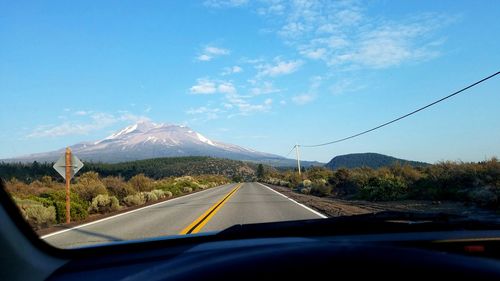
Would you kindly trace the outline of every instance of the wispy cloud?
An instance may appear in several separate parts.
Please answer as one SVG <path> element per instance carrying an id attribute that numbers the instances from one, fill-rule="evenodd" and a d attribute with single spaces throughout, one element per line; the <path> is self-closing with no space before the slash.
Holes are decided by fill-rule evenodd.
<path id="1" fill-rule="evenodd" d="M 216 85 L 214 82 L 209 80 L 205 78 L 201 78 L 197 80 L 197 84 L 193 86 L 189 89 L 190 92 L 194 94 L 212 94 L 216 93 L 217 90 Z"/>
<path id="2" fill-rule="evenodd" d="M 219 107 L 209 106 L 214 102 L 210 102 L 208 105 L 196 108 L 189 109 L 186 113 L 190 115 L 204 115 L 209 120 L 218 118 L 220 114 L 224 113 L 229 118 L 236 116 L 246 116 L 258 112 L 267 112 L 271 110 L 273 101 L 271 98 L 261 99 L 263 98 L 257 98 L 258 95 L 279 91 L 272 86 L 272 83 L 265 82 L 259 86 L 254 86 L 249 93 L 243 94 L 238 93 L 238 88 L 232 83 L 234 82 L 219 80 L 211 80 L 207 78 L 197 79 L 197 85 L 191 87 L 189 91 L 194 92 L 212 94 L 217 93 L 222 98 L 222 102 L 219 103 Z"/>
<path id="3" fill-rule="evenodd" d="M 121 121 L 136 122 L 149 119 L 148 117 L 136 115 L 126 112 L 121 113 L 119 115 L 101 112 L 86 115 L 87 120 L 69 121 L 65 121 L 60 124 L 42 125 L 37 127 L 30 133 L 26 136 L 30 138 L 58 137 L 72 135 L 85 135 L 108 127 Z"/>
<path id="4" fill-rule="evenodd" d="M 315 101 L 316 96 L 315 94 L 305 93 L 303 94 L 297 95 L 292 97 L 292 100 L 295 104 L 302 105 L 312 102 L 314 99 Z"/>
<path id="5" fill-rule="evenodd" d="M 243 68 L 237 65 L 230 67 L 228 67 L 224 68 L 223 73 L 222 71 L 221 75 L 224 76 L 232 74 L 239 73 L 243 72 Z"/>
<path id="6" fill-rule="evenodd" d="M 252 88 L 250 89 L 250 93 L 255 96 L 259 95 L 276 93 L 281 91 L 281 89 L 275 88 L 275 87 L 272 82 L 268 81 L 265 81 L 261 83 L 254 82 L 254 84 Z"/>
<path id="7" fill-rule="evenodd" d="M 75 111 L 74 114 L 80 116 L 84 116 L 92 113 L 92 111 L 78 110 L 79 111 Z"/>
<path id="8" fill-rule="evenodd" d="M 221 56 L 230 54 L 230 50 L 213 46 L 207 46 L 203 48 L 202 52 L 198 55 L 196 59 L 199 61 L 210 61 L 215 58 Z"/>
<path id="9" fill-rule="evenodd" d="M 450 15 L 423 13 L 411 15 L 401 20 L 391 20 L 381 17 L 369 15 L 366 11 L 366 7 L 358 1 L 336 1 L 324 0 L 310 1 L 300 0 L 292 1 L 270 0 L 265 0 L 253 3 L 252 8 L 260 15 L 268 19 L 269 29 L 274 31 L 285 43 L 295 48 L 306 59 L 324 61 L 327 66 L 336 70 L 345 68 L 350 69 L 382 69 L 413 62 L 422 62 L 440 56 L 439 46 L 444 41 L 436 35 L 437 31 L 454 21 L 455 17 Z M 293 66 L 283 62 L 278 66 L 268 66 L 267 72 L 264 68 L 262 75 L 278 75 L 286 72 L 287 67 Z"/>
<path id="10" fill-rule="evenodd" d="M 290 74 L 298 70 L 303 63 L 301 60 L 294 60 L 284 61 L 279 58 L 277 58 L 273 64 L 260 64 L 255 67 L 259 70 L 257 77 L 261 77 L 265 76 L 274 77 L 282 75 Z"/>
<path id="11" fill-rule="evenodd" d="M 317 92 L 321 85 L 323 81 L 323 77 L 319 76 L 314 76 L 309 79 L 310 85 L 309 83 L 309 88 L 307 92 L 292 97 L 292 102 L 298 105 L 304 105 L 309 103 L 315 100 L 317 96 Z"/>
<path id="12" fill-rule="evenodd" d="M 190 115 L 202 115 L 205 121 L 211 120 L 219 118 L 219 116 L 218 114 L 222 112 L 222 110 L 218 108 L 213 108 L 202 106 L 203 107 L 193 108 L 189 109 L 186 113 Z"/>
<path id="13" fill-rule="evenodd" d="M 248 1 L 249 0 L 207 0 L 202 3 L 206 6 L 214 8 L 237 7 L 247 5 Z"/>

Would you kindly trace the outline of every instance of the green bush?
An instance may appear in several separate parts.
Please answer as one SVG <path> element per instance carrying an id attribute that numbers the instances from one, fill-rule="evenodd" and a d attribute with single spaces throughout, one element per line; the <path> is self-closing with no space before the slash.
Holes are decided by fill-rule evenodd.
<path id="1" fill-rule="evenodd" d="M 94 172 L 86 172 L 76 179 L 76 184 L 73 185 L 73 189 L 84 201 L 91 202 L 97 195 L 102 194 L 107 194 L 107 190 L 105 186 L 99 178 L 98 173 Z"/>
<path id="2" fill-rule="evenodd" d="M 322 185 L 313 185 L 313 186 L 310 190 L 310 194 L 321 197 L 328 196 L 331 194 L 332 190 L 333 189 L 329 186 L 324 184 Z"/>
<path id="3" fill-rule="evenodd" d="M 185 193 L 190 193 L 194 190 L 190 187 L 185 186 L 185 187 L 182 188 L 182 192 Z"/>
<path id="4" fill-rule="evenodd" d="M 102 181 L 108 191 L 110 195 L 116 196 L 120 201 L 123 201 L 123 197 L 124 198 L 129 195 L 135 194 L 136 192 L 132 186 L 126 182 L 121 178 L 117 177 L 107 177 L 102 179 Z"/>
<path id="5" fill-rule="evenodd" d="M 151 192 L 142 192 L 143 195 L 147 203 L 148 202 L 157 201 L 159 199 L 155 193 Z"/>
<path id="6" fill-rule="evenodd" d="M 145 198 L 143 193 L 136 193 L 138 194 L 130 195 L 128 196 L 123 199 L 124 203 L 128 206 L 131 206 L 142 205 L 146 203 L 146 198 Z"/>
<path id="7" fill-rule="evenodd" d="M 89 212 L 92 213 L 106 213 L 119 210 L 120 208 L 119 202 L 117 198 L 114 196 L 99 194 L 93 199 L 91 204 L 89 208 Z"/>
<path id="8" fill-rule="evenodd" d="M 142 173 L 137 175 L 136 175 L 131 178 L 128 183 L 131 185 L 134 190 L 141 192 L 147 191 L 151 191 L 153 188 L 153 181 L 149 178 L 143 174 Z"/>
<path id="9" fill-rule="evenodd" d="M 166 192 L 162 190 L 154 189 L 156 190 L 152 190 L 151 193 L 155 194 L 155 195 L 159 200 L 162 199 L 166 198 L 167 196 L 166 197 Z M 170 194 L 171 196 L 171 193 Z"/>
<path id="10" fill-rule="evenodd" d="M 46 207 L 41 203 L 33 200 L 25 199 L 19 199 L 15 198 L 16 203 L 20 209 L 23 216 L 30 225 L 35 229 L 39 229 L 44 227 L 48 227 L 56 222 L 56 214 L 54 206 L 50 206 Z"/>
<path id="11" fill-rule="evenodd" d="M 498 206 L 498 195 L 493 187 L 490 187 L 486 186 L 488 187 L 483 187 L 472 190 L 468 195 L 469 196 L 469 200 L 478 205 L 482 207 L 494 207 Z"/>
<path id="12" fill-rule="evenodd" d="M 370 179 L 368 186 L 362 188 L 359 196 L 363 199 L 374 201 L 386 201 L 404 199 L 407 193 L 407 186 L 403 180 L 399 177 L 395 177 L 391 175 L 387 175 L 380 177 L 374 177 Z"/>
<path id="13" fill-rule="evenodd" d="M 44 204 L 51 201 L 52 206 L 54 206 L 56 213 L 56 223 L 66 223 L 66 194 L 65 190 L 56 190 L 40 194 L 40 199 L 36 199 L 39 200 Z M 81 199 L 77 193 L 71 192 L 70 195 L 70 215 L 72 221 L 78 221 L 86 219 L 88 216 L 88 210 L 89 203 Z"/>

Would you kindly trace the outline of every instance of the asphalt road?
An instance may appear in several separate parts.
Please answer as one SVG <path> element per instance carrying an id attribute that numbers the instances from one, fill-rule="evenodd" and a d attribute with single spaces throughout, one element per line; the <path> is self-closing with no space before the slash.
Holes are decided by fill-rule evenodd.
<path id="1" fill-rule="evenodd" d="M 47 242 L 55 246 L 63 248 L 76 247 L 100 243 L 157 237 L 161 236 L 222 230 L 236 224 L 242 224 L 281 221 L 322 218 L 321 214 L 315 212 L 258 183 L 226 184 L 225 185 L 177 198 L 91 223 L 62 232 L 51 234 L 41 237 Z"/>

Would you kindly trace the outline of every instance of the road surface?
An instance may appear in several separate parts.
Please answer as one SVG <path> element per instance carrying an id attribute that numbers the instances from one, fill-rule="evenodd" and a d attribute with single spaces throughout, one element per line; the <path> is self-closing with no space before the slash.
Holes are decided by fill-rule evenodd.
<path id="1" fill-rule="evenodd" d="M 42 237 L 48 243 L 61 248 L 77 247 L 99 243 L 156 237 L 160 236 L 186 234 L 222 230 L 236 224 L 243 224 L 320 218 L 324 216 L 258 183 L 242 183 L 238 184 L 228 184 L 177 198 L 80 226 L 67 230 L 46 235 Z"/>

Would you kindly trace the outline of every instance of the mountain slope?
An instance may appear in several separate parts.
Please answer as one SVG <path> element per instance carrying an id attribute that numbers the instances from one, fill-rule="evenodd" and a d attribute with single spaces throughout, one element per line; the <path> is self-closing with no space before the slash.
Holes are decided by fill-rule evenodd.
<path id="1" fill-rule="evenodd" d="M 347 168 L 368 167 L 376 169 L 385 166 L 389 166 L 398 163 L 405 165 L 405 164 L 413 166 L 423 166 L 430 165 L 427 163 L 400 159 L 393 157 L 381 154 L 375 153 L 354 153 L 356 154 L 351 154 L 336 156 L 329 162 L 325 166 L 331 169 L 337 169 L 343 167 Z"/>
<path id="2" fill-rule="evenodd" d="M 111 163 L 165 157 L 207 156 L 221 158 L 249 161 L 277 166 L 289 166 L 294 165 L 295 161 L 277 155 L 260 152 L 235 145 L 211 140 L 199 133 L 185 126 L 169 124 L 159 124 L 143 121 L 127 127 L 101 140 L 93 142 L 83 142 L 70 146 L 74 154 L 84 161 Z M 4 160 L 8 162 L 30 162 L 34 161 L 45 162 L 55 162 L 64 152 L 64 148 L 56 151 L 35 154 Z M 306 161 L 305 166 L 310 165 Z"/>

